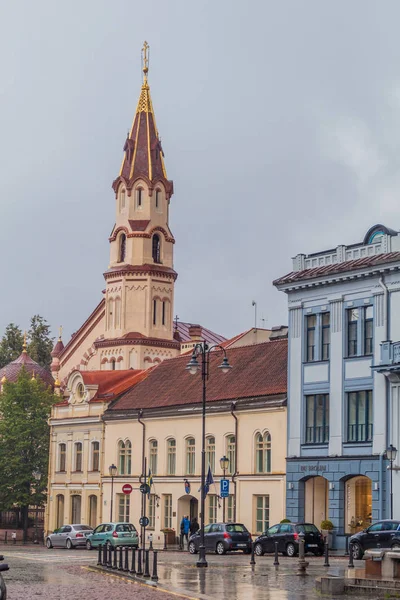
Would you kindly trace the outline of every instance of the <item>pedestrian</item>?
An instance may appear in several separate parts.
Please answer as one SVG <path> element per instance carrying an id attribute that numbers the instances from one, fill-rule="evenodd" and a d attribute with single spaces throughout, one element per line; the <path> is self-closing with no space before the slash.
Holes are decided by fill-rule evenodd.
<path id="1" fill-rule="evenodd" d="M 193 517 L 191 522 L 190 525 L 190 535 L 192 535 L 196 533 L 199 529 L 199 525 L 196 517 Z"/>
<path id="2" fill-rule="evenodd" d="M 187 546 L 188 544 L 188 537 L 190 526 L 190 521 L 188 516 L 187 515 L 182 518 L 182 520 L 180 525 L 182 544 L 182 548 L 184 548 L 184 539 L 186 539 Z"/>

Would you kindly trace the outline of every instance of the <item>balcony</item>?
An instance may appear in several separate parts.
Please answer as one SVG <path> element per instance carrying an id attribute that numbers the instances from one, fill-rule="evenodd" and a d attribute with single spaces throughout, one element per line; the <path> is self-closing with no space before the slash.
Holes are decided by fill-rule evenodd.
<path id="1" fill-rule="evenodd" d="M 393 382 L 400 382 L 400 341 L 394 342 L 386 341 L 381 344 L 380 363 L 376 365 L 372 366 L 372 370 L 382 373 L 388 377 Z"/>

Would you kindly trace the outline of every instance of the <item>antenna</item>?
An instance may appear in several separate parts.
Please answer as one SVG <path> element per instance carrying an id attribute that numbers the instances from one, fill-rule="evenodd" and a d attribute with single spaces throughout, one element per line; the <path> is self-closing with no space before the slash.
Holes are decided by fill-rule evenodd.
<path id="1" fill-rule="evenodd" d="M 254 299 L 252 302 L 252 306 L 254 306 L 255 312 L 255 329 L 257 329 L 257 303 Z"/>

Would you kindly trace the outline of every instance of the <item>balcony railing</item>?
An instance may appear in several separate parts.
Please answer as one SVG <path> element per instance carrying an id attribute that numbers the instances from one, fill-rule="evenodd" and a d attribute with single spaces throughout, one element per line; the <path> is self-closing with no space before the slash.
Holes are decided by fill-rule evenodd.
<path id="1" fill-rule="evenodd" d="M 381 344 L 381 350 L 380 365 L 393 365 L 400 364 L 400 341 L 394 342 L 386 341 Z"/>

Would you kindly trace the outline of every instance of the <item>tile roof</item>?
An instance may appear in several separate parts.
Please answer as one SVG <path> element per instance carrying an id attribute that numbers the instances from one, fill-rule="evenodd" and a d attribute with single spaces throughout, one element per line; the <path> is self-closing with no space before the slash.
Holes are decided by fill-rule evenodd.
<path id="1" fill-rule="evenodd" d="M 174 332 L 178 331 L 180 338 L 180 342 L 186 343 L 192 341 L 192 339 L 189 334 L 189 330 L 193 323 L 183 322 L 178 320 L 177 327 L 175 322 Z M 200 326 L 201 328 L 201 338 L 207 342 L 213 344 L 220 344 L 226 341 L 226 338 L 204 327 Z"/>
<path id="2" fill-rule="evenodd" d="M 108 400 L 112 400 L 147 377 L 149 371 L 128 369 L 130 370 L 100 371 L 80 371 L 82 377 L 85 385 L 99 385 L 95 395 L 91 401 L 104 399 Z"/>
<path id="3" fill-rule="evenodd" d="M 131 231 L 135 232 L 138 231 L 145 231 L 147 227 L 150 222 L 150 220 L 129 220 L 129 224 L 131 228 Z"/>
<path id="4" fill-rule="evenodd" d="M 234 348 L 228 351 L 228 359 L 233 369 L 228 373 L 217 372 L 222 360 L 222 352 L 210 352 L 210 376 L 207 386 L 207 402 L 279 395 L 287 393 L 287 339 Z M 181 356 L 166 360 L 154 367 L 145 379 L 115 402 L 108 410 L 114 411 L 135 410 L 149 408 L 157 408 L 200 403 L 202 398 L 202 381 L 200 375 L 193 376 L 186 369 L 189 356 Z"/>
<path id="5" fill-rule="evenodd" d="M 41 366 L 28 355 L 26 351 L 23 351 L 19 357 L 1 369 L 0 370 L 0 380 L 5 376 L 8 381 L 15 383 L 22 369 L 25 368 L 28 374 L 39 378 L 46 384 L 52 387 L 54 386 L 54 380 L 52 374 L 45 368 Z"/>
<path id="6" fill-rule="evenodd" d="M 377 266 L 400 261 L 400 252 L 392 252 L 390 253 L 382 254 L 349 261 L 344 261 L 339 263 L 311 268 L 299 271 L 294 271 L 280 278 L 277 279 L 272 283 L 276 286 L 292 283 L 299 281 L 311 279 L 319 277 L 332 275 Z"/>

